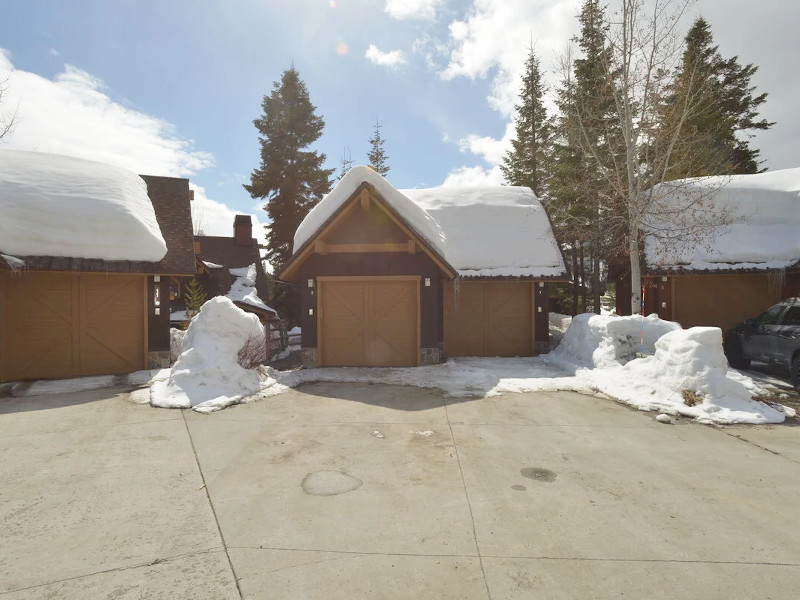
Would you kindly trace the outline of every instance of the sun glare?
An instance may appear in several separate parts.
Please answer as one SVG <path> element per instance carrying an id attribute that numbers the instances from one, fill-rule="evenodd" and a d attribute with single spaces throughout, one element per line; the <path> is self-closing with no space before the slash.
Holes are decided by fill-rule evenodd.
<path id="1" fill-rule="evenodd" d="M 333 9 L 337 7 L 337 3 L 336 0 L 330 0 L 329 3 L 330 8 Z"/>
<path id="2" fill-rule="evenodd" d="M 349 46 L 345 42 L 341 42 L 337 44 L 336 49 L 337 54 L 341 56 L 346 55 L 349 51 Z"/>

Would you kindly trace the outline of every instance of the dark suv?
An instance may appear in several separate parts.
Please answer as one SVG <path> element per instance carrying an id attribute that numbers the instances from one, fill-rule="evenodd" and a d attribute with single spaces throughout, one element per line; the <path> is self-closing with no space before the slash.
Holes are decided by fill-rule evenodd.
<path id="1" fill-rule="evenodd" d="M 774 364 L 789 370 L 793 386 L 800 392 L 800 298 L 789 298 L 769 308 L 757 318 L 749 319 L 729 330 L 725 343 L 725 353 L 731 366 L 738 369 L 746 369 L 752 360 Z"/>

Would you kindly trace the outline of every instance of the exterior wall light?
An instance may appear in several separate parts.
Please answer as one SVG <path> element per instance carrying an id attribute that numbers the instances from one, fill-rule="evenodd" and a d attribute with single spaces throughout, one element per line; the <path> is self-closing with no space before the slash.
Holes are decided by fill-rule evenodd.
<path id="1" fill-rule="evenodd" d="M 309 278 L 307 281 L 307 287 L 310 288 L 314 288 L 314 280 L 313 278 Z"/>
<path id="2" fill-rule="evenodd" d="M 430 287 L 431 285 L 431 278 L 427 277 L 425 278 L 424 279 L 424 286 L 426 287 Z"/>

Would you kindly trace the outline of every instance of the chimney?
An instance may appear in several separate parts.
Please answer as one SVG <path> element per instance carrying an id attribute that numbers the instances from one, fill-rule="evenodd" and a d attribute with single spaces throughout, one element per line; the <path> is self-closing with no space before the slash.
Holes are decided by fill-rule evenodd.
<path id="1" fill-rule="evenodd" d="M 252 223 L 250 215 L 236 215 L 234 222 L 234 244 L 238 246 L 248 246 L 252 245 Z"/>

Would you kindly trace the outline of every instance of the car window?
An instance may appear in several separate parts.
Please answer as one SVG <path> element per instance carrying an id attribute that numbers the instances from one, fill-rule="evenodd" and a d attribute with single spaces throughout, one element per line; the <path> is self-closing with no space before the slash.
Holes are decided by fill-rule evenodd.
<path id="1" fill-rule="evenodd" d="M 763 325 L 776 324 L 779 318 L 785 307 L 785 304 L 779 304 L 770 308 L 759 316 L 757 319 L 758 324 Z"/>
<path id="2" fill-rule="evenodd" d="M 784 317 L 783 322 L 784 325 L 800 325 L 800 306 L 791 306 L 787 311 Z"/>

